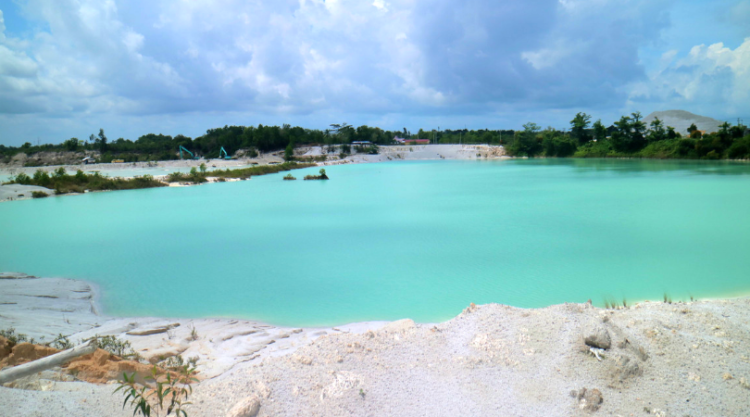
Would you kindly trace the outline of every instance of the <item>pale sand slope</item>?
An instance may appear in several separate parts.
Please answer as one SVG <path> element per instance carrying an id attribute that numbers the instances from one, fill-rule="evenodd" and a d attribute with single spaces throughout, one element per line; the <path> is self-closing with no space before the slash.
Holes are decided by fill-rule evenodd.
<path id="1" fill-rule="evenodd" d="M 373 155 L 355 153 L 342 160 L 334 158 L 321 164 L 328 165 L 351 163 L 361 163 L 406 160 L 467 160 L 494 159 L 505 157 L 504 147 L 500 146 L 476 145 L 400 145 L 396 146 L 379 146 L 379 154 Z M 307 148 L 307 155 L 317 155 L 322 154 L 319 147 Z"/>
<path id="2" fill-rule="evenodd" d="M 51 196 L 55 195 L 54 190 L 39 186 L 16 184 L 8 184 L 4 185 L 0 184 L 0 201 L 23 200 L 32 198 L 32 192 L 37 191 L 43 192 Z"/>
<path id="3" fill-rule="evenodd" d="M 240 400 L 257 397 L 260 404 L 259 416 L 454 416 L 458 415 L 541 416 L 601 415 L 606 416 L 745 416 L 750 404 L 750 298 L 669 304 L 651 301 L 621 310 L 603 310 L 584 304 L 568 304 L 528 310 L 493 304 L 469 308 L 453 320 L 435 325 L 400 321 L 385 325 L 353 326 L 351 333 L 331 329 L 303 330 L 262 349 L 257 359 L 237 363 L 229 370 L 196 386 L 190 416 L 224 416 Z M 44 385 L 53 391 L 28 391 L 0 388 L 0 404 L 14 416 L 48 416 L 133 415 L 121 409 L 120 397 L 109 395 L 114 387 L 58 382 Z M 186 341 L 188 321 L 180 320 L 181 325 L 173 335 L 127 337 L 142 346 L 179 344 L 206 354 L 199 364 L 253 350 L 257 339 L 240 333 L 262 327 L 256 323 L 227 320 L 195 320 L 201 334 L 197 347 Z M 61 298 L 47 298 L 47 309 L 59 301 L 66 303 L 61 286 L 48 285 L 53 281 L 29 280 L 0 280 L 0 328 L 7 326 L 9 318 L 21 329 L 26 317 L 35 313 L 39 295 L 55 295 Z M 583 337 L 601 327 L 611 336 L 612 345 L 600 362 L 584 348 Z M 601 390 L 603 401 L 598 411 L 584 411 L 570 393 L 584 388 Z M 76 291 L 78 307 L 67 304 L 66 310 L 91 311 L 91 299 Z M 126 330 L 106 321 L 99 329 L 120 334 Z M 37 287 L 56 288 L 51 294 L 31 291 Z M 69 291 L 88 284 L 72 281 Z M 291 329 L 263 328 L 270 334 Z M 221 343 L 221 333 L 235 336 Z M 273 346 L 282 343 L 287 347 L 271 352 Z M 15 286 L 14 295 L 7 296 L 10 284 Z M 149 327 L 133 320 L 139 328 Z"/>
<path id="4" fill-rule="evenodd" d="M 178 169 L 198 168 L 201 164 L 205 164 L 209 171 L 216 169 L 233 169 L 246 167 L 254 163 L 262 165 L 272 162 L 283 162 L 283 152 L 277 152 L 264 154 L 256 158 L 244 158 L 229 160 L 220 159 L 178 160 L 150 162 L 126 163 L 85 164 L 32 167 L 17 167 L 0 164 L 0 180 L 5 180 L 5 178 L 23 172 L 30 176 L 40 169 L 50 173 L 61 166 L 70 174 L 80 170 L 87 172 L 97 171 L 104 175 L 125 177 L 140 176 L 145 173 L 154 172 L 153 176 L 166 175 Z"/>

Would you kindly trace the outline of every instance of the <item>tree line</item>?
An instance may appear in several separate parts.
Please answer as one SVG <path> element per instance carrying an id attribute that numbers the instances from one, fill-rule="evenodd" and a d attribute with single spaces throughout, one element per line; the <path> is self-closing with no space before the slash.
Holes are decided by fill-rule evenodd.
<path id="1" fill-rule="evenodd" d="M 87 140 L 71 138 L 59 144 L 32 145 L 29 141 L 18 147 L 0 146 L 0 161 L 8 163 L 14 155 L 22 152 L 28 154 L 46 151 L 69 151 L 73 152 L 96 151 L 100 153 L 99 162 L 110 162 L 114 159 L 121 159 L 127 162 L 179 159 L 179 150 L 181 146 L 193 153 L 207 158 L 219 158 L 222 146 L 230 156 L 239 150 L 246 150 L 250 156 L 256 156 L 260 153 L 282 150 L 289 146 L 350 144 L 356 141 L 367 141 L 380 145 L 391 144 L 399 132 L 386 131 L 377 127 L 361 126 L 356 128 L 345 123 L 331 125 L 331 129 L 322 130 L 293 127 L 287 124 L 280 126 L 226 126 L 207 130 L 205 134 L 194 139 L 183 135 L 174 136 L 150 133 L 141 136 L 135 141 L 122 138 L 110 141 L 102 128 L 98 134 L 91 134 Z"/>
<path id="2" fill-rule="evenodd" d="M 570 122 L 570 131 L 564 132 L 551 128 L 543 129 L 535 123 L 526 123 L 522 131 L 518 131 L 505 143 L 508 154 L 513 156 L 584 157 L 630 157 L 696 159 L 750 159 L 750 132 L 747 127 L 741 124 L 733 125 L 727 122 L 721 125 L 718 132 L 703 134 L 694 124 L 689 127 L 687 138 L 657 118 L 647 126 L 639 112 L 635 112 L 630 115 L 622 117 L 610 127 L 606 127 L 598 120 L 592 124 L 590 114 L 578 113 Z"/>
<path id="3" fill-rule="evenodd" d="M 133 140 L 125 139 L 109 140 L 103 129 L 84 140 L 71 138 L 59 144 L 32 145 L 29 141 L 18 147 L 0 146 L 0 162 L 8 163 L 17 153 L 33 154 L 44 151 L 99 151 L 98 162 L 110 162 L 115 159 L 129 162 L 178 159 L 180 146 L 204 158 L 219 158 L 222 146 L 231 156 L 242 149 L 250 156 L 286 149 L 289 154 L 295 146 L 314 145 L 327 146 L 332 153 L 338 144 L 342 153 L 347 153 L 353 142 L 370 142 L 376 145 L 388 145 L 396 143 L 394 138 L 415 139 L 429 139 L 431 143 L 450 144 L 480 144 L 505 145 L 508 154 L 513 156 L 584 157 L 639 157 L 705 159 L 750 159 L 750 139 L 745 126 L 724 123 L 718 132 L 703 135 L 693 124 L 686 138 L 656 118 L 647 127 L 640 113 L 635 112 L 607 127 L 599 120 L 592 123 L 590 114 L 579 113 L 570 121 L 570 131 L 563 131 L 549 127 L 545 129 L 534 123 L 526 123 L 521 130 L 422 130 L 414 134 L 405 128 L 401 131 L 390 131 L 368 126 L 355 127 L 347 124 L 332 124 L 327 130 L 309 129 L 287 125 L 277 126 L 226 126 L 207 130 L 205 134 L 195 138 L 150 133 Z"/>

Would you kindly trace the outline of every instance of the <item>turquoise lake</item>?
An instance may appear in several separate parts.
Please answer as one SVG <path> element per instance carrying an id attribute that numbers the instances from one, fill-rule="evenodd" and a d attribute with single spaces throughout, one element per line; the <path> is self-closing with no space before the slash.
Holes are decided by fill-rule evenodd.
<path id="1" fill-rule="evenodd" d="M 301 181 L 301 177 L 318 169 L 292 171 L 299 181 L 282 181 L 283 174 L 255 177 L 248 181 L 188 187 L 98 193 L 0 204 L 0 271 L 18 271 L 40 276 L 57 276 L 90 280 L 101 285 L 105 313 L 119 316 L 238 317 L 291 326 L 333 325 L 359 321 L 411 318 L 423 323 L 450 319 L 471 303 L 504 303 L 521 307 L 539 307 L 566 302 L 617 300 L 660 300 L 666 292 L 674 299 L 744 295 L 750 293 L 750 164 L 620 160 L 506 160 L 397 162 L 326 167 L 330 181 Z"/>

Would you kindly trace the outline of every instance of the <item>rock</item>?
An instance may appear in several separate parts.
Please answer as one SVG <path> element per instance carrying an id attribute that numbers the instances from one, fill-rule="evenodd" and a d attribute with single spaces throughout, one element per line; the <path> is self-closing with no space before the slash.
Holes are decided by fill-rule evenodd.
<path id="1" fill-rule="evenodd" d="M 609 349 L 611 346 L 611 338 L 608 331 L 602 326 L 598 326 L 590 331 L 588 333 L 584 340 L 585 344 L 589 346 L 604 349 Z"/>
<path id="2" fill-rule="evenodd" d="M 400 332 L 414 328 L 415 324 L 413 320 L 409 319 L 404 319 L 395 321 L 384 326 L 380 330 L 384 332 Z"/>
<path id="3" fill-rule="evenodd" d="M 293 355 L 292 359 L 296 362 L 301 364 L 304 365 L 311 365 L 312 363 L 312 358 L 302 355 Z"/>
<path id="4" fill-rule="evenodd" d="M 121 379 L 123 373 L 134 374 L 137 382 L 142 383 L 146 378 L 150 377 L 153 366 L 134 361 L 124 360 L 102 349 L 97 349 L 94 353 L 80 357 L 63 366 L 68 372 L 75 375 L 79 379 L 88 382 L 101 384 Z"/>
<path id="5" fill-rule="evenodd" d="M 10 366 L 15 366 L 34 361 L 59 352 L 59 350 L 49 347 L 27 343 L 19 343 L 13 347 L 12 352 L 10 355 L 0 361 L 0 369 Z"/>
<path id="6" fill-rule="evenodd" d="M 601 392 L 597 389 L 593 389 L 589 390 L 586 388 L 582 388 L 578 393 L 578 404 L 579 408 L 585 411 L 594 412 L 598 410 L 603 402 L 603 398 Z"/>
<path id="7" fill-rule="evenodd" d="M 227 415 L 227 417 L 254 417 L 258 414 L 260 407 L 260 399 L 255 395 L 251 395 L 238 403 L 231 409 Z"/>
<path id="8" fill-rule="evenodd" d="M 126 333 L 127 335 L 140 336 L 144 336 L 156 334 L 165 333 L 168 331 L 180 326 L 180 323 L 175 323 L 165 326 L 161 326 L 156 328 L 138 331 L 130 331 Z"/>
<path id="9" fill-rule="evenodd" d="M 747 378 L 740 378 L 739 382 L 741 387 L 745 388 L 746 389 L 750 389 L 750 385 L 746 379 Z"/>

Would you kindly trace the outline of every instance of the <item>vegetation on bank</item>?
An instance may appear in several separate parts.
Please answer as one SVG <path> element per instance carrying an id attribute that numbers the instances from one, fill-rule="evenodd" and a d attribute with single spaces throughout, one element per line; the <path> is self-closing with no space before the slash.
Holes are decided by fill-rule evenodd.
<path id="1" fill-rule="evenodd" d="M 57 195 L 72 193 L 81 193 L 87 191 L 120 190 L 162 187 L 168 185 L 148 175 L 126 179 L 117 177 L 113 178 L 102 176 L 98 171 L 88 175 L 79 169 L 75 175 L 68 175 L 62 166 L 52 172 L 52 176 L 44 170 L 37 170 L 32 177 L 24 173 L 20 173 L 10 179 L 9 184 L 34 185 L 53 189 Z M 228 178 L 237 178 L 244 179 L 254 176 L 270 174 L 315 166 L 315 164 L 305 163 L 287 162 L 279 165 L 267 165 L 231 170 L 217 170 L 210 173 L 211 177 L 216 177 L 218 182 L 224 182 Z M 200 169 L 192 168 L 189 173 L 173 172 L 166 177 L 166 183 L 181 182 L 200 184 L 208 181 L 208 176 L 205 164 L 201 164 Z M 35 190 L 32 194 L 35 199 L 49 196 L 44 192 Z M 325 171 L 321 170 L 322 175 L 325 176 Z"/>
<path id="2" fill-rule="evenodd" d="M 322 145 L 330 156 L 337 153 L 342 158 L 354 152 L 375 154 L 379 152 L 378 146 L 396 144 L 395 138 L 412 139 L 429 139 L 431 143 L 446 144 L 484 144 L 505 146 L 509 154 L 514 156 L 683 158 L 696 159 L 750 159 L 750 140 L 746 134 L 747 126 L 725 123 L 718 132 L 703 135 L 694 125 L 685 139 L 673 128 L 666 126 L 658 119 L 646 126 L 639 112 L 623 117 L 608 128 L 599 120 L 592 123 L 590 114 L 578 113 L 571 121 L 570 131 L 563 131 L 552 128 L 543 129 L 535 123 L 527 123 L 522 130 L 422 130 L 414 134 L 405 128 L 401 131 L 390 131 L 368 126 L 353 127 L 347 124 L 332 124 L 329 129 L 321 130 L 289 126 L 227 126 L 207 130 L 205 134 L 194 139 L 183 135 L 173 136 L 149 133 L 134 140 L 122 138 L 110 141 L 102 128 L 86 140 L 71 138 L 60 144 L 33 145 L 28 142 L 19 147 L 0 146 L 0 163 L 9 163 L 14 156 L 20 153 L 31 155 L 41 152 L 80 152 L 95 157 L 96 161 L 106 163 L 115 160 L 130 162 L 180 159 L 180 146 L 201 157 L 219 159 L 222 147 L 231 155 L 256 157 L 259 153 L 282 152 L 286 161 L 315 162 L 325 160 L 328 156 L 294 156 L 295 146 Z M 40 158 L 25 162 L 30 165 L 41 164 Z"/>
<path id="3" fill-rule="evenodd" d="M 200 169 L 200 173 L 195 167 L 191 168 L 190 173 L 173 172 L 167 176 L 167 182 L 173 183 L 174 182 L 185 182 L 189 183 L 198 184 L 204 183 L 208 181 L 207 177 L 205 164 L 201 164 Z"/>
<path id="4" fill-rule="evenodd" d="M 103 176 L 98 172 L 87 174 L 80 170 L 73 175 L 68 175 L 64 168 L 60 167 L 52 172 L 52 175 L 43 170 L 37 170 L 32 177 L 24 173 L 20 173 L 11 178 L 10 183 L 14 184 L 33 185 L 54 189 L 56 194 L 81 193 L 87 191 L 120 190 L 150 188 L 166 186 L 163 182 L 159 181 L 148 175 L 126 179 L 117 177 L 113 178 Z"/>
<path id="5" fill-rule="evenodd" d="M 320 175 L 306 175 L 303 180 L 328 180 L 329 178 L 326 174 L 326 173 L 325 169 L 320 169 L 319 174 Z"/>
<path id="6" fill-rule="evenodd" d="M 309 163 L 285 162 L 285 163 L 273 165 L 263 165 L 245 168 L 230 170 L 216 170 L 211 172 L 211 177 L 228 178 L 248 178 L 252 176 L 256 176 L 270 174 L 315 166 L 317 164 Z"/>
<path id="7" fill-rule="evenodd" d="M 332 124 L 331 128 L 323 130 L 295 127 L 285 124 L 281 126 L 226 126 L 208 130 L 205 134 L 194 139 L 183 135 L 172 136 L 152 133 L 141 136 L 135 140 L 121 138 L 110 141 L 102 128 L 97 135 L 91 134 L 88 139 L 71 138 L 59 144 L 32 145 L 29 141 L 18 147 L 7 146 L 0 144 L 0 163 L 9 163 L 14 156 L 20 153 L 29 155 L 41 152 L 80 152 L 92 155 L 97 154 L 95 162 L 108 163 L 118 159 L 124 162 L 143 162 L 159 160 L 174 160 L 180 158 L 179 150 L 181 146 L 194 154 L 208 159 L 219 158 L 222 146 L 230 156 L 240 151 L 246 156 L 255 157 L 262 153 L 272 152 L 292 147 L 308 145 L 317 145 L 328 146 L 331 150 L 337 145 L 346 145 L 359 141 L 366 141 L 375 144 L 391 144 L 400 133 L 367 126 L 354 127 L 346 124 Z M 369 146 L 368 150 L 377 149 Z M 36 162 L 28 161 L 33 166 Z"/>
<path id="8" fill-rule="evenodd" d="M 550 128 L 543 130 L 534 123 L 525 123 L 523 131 L 516 132 L 506 146 L 507 153 L 512 156 L 583 157 L 625 157 L 671 159 L 750 159 L 750 135 L 746 126 L 724 123 L 718 132 L 710 133 L 705 135 L 693 125 L 689 129 L 689 136 L 684 138 L 671 127 L 665 125 L 657 118 L 647 126 L 643 121 L 640 113 L 636 112 L 628 116 L 624 116 L 612 126 L 607 128 L 599 121 L 590 124 L 591 116 L 579 112 L 571 122 L 570 132 L 563 132 Z"/>

